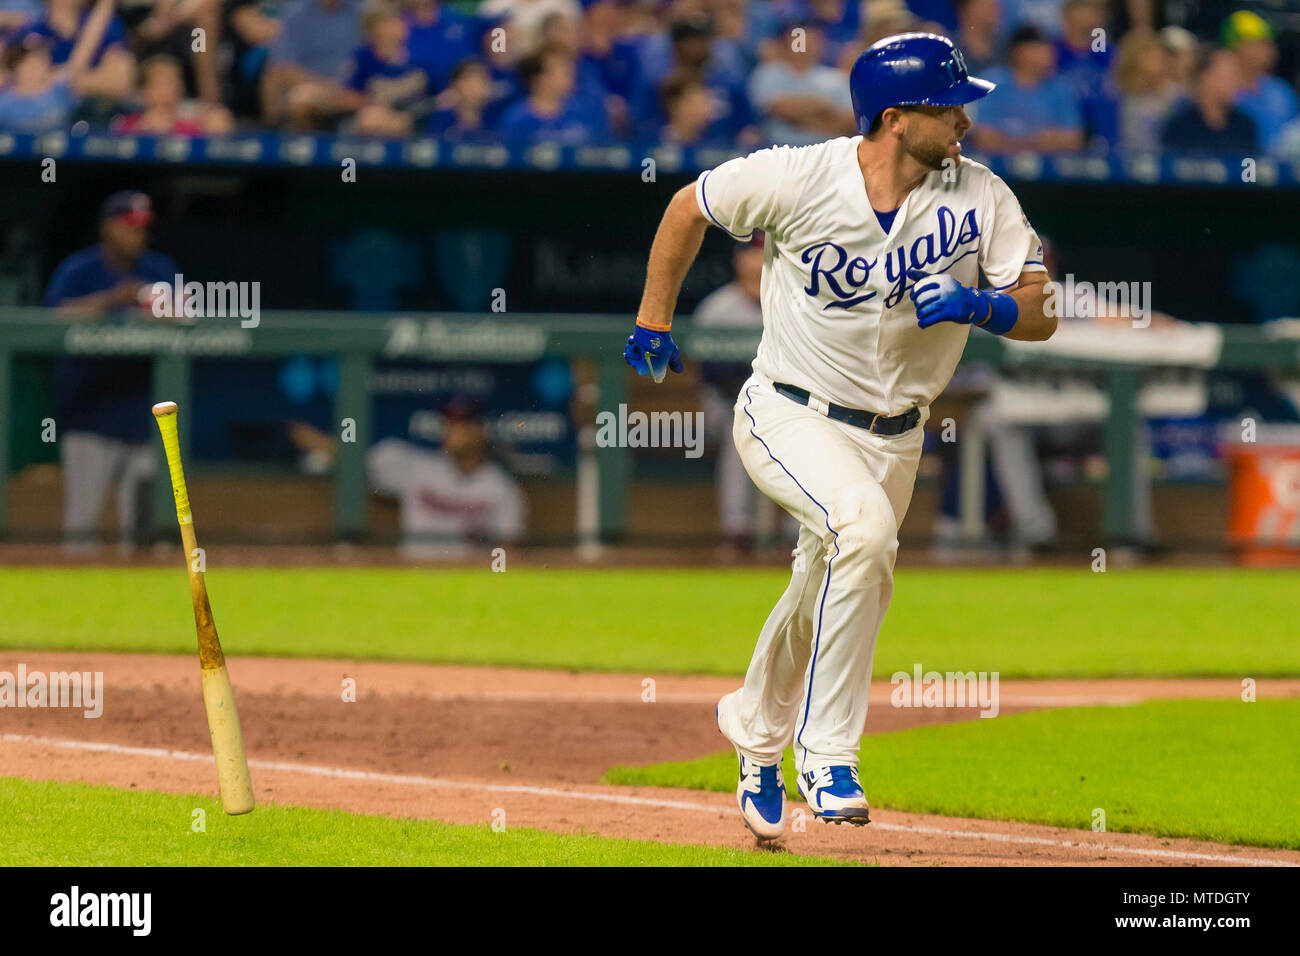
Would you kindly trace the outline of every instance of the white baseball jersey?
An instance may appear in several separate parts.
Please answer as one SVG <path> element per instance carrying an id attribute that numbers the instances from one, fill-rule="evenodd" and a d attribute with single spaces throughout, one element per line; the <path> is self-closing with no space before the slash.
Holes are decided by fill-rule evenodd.
<path id="1" fill-rule="evenodd" d="M 933 171 L 906 197 L 886 235 L 868 199 L 857 157 L 860 135 L 803 147 L 774 147 L 732 160 L 700 175 L 695 194 L 702 213 L 738 240 L 748 239 L 756 228 L 767 233 L 761 295 L 765 327 L 753 369 L 765 378 L 804 387 L 821 400 L 892 416 L 930 403 L 948 383 L 962 355 L 970 326 L 944 321 L 924 330 L 917 325 L 907 272 L 948 273 L 965 285 L 977 287 L 981 267 L 994 290 L 1014 287 L 1023 271 L 1044 271 L 1041 243 L 1008 186 L 987 168 L 962 156 L 945 183 L 943 170 Z"/>
<path id="2" fill-rule="evenodd" d="M 402 551 L 412 557 L 450 557 L 464 554 L 466 542 L 477 540 L 498 544 L 516 540 L 524 534 L 525 504 L 516 482 L 496 462 L 486 461 L 466 475 L 446 454 L 422 448 L 405 441 L 390 438 L 380 441 L 367 453 L 367 476 L 373 488 L 399 498 Z"/>

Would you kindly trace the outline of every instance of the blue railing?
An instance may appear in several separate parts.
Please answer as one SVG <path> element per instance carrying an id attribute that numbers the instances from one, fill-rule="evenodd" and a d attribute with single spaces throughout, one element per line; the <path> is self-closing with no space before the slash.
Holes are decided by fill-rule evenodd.
<path id="1" fill-rule="evenodd" d="M 653 158 L 656 174 L 696 173 L 744 153 L 740 150 L 643 143 L 616 143 L 587 146 L 536 145 L 532 147 L 460 144 L 422 136 L 396 140 L 344 135 L 250 132 L 218 137 L 132 136 L 89 130 L 80 133 L 0 134 L 0 159 L 39 160 L 47 158 L 113 162 L 139 162 L 177 165 L 337 167 L 350 158 L 360 167 L 468 170 L 520 169 L 537 171 L 641 172 Z M 1300 164 L 1266 158 L 1177 154 L 1023 154 L 987 157 L 972 152 L 971 157 L 987 165 L 1006 180 L 1020 182 L 1116 183 L 1272 187 L 1300 187 Z"/>

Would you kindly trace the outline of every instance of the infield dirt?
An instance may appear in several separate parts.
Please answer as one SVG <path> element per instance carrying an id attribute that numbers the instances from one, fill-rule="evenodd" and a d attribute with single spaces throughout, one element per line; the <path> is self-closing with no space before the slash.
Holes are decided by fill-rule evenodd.
<path id="1" fill-rule="evenodd" d="M 588 673 L 321 660 L 234 658 L 230 663 L 258 801 L 467 823 L 487 823 L 503 813 L 508 826 L 751 848 L 756 843 L 739 823 L 730 794 L 601 785 L 602 774 L 613 765 L 690 759 L 727 749 L 712 722 L 716 698 L 738 685 L 734 678 Z M 0 670 L 102 671 L 106 709 L 99 720 L 63 709 L 7 710 L 0 728 L 0 763 L 6 775 L 166 791 L 216 793 L 196 660 L 190 656 L 6 651 L 0 654 Z M 1161 865 L 1300 864 L 1300 852 L 1247 848 L 1186 840 L 873 810 L 873 825 L 858 830 L 812 822 L 792 828 L 774 850 L 888 864 L 1064 865 Z M 1117 704 L 1162 697 L 1236 697 L 1241 686 L 1231 679 L 1186 680 L 1002 681 L 1001 714 L 1053 706 Z M 886 733 L 922 724 L 978 718 L 976 709 L 895 709 L 884 705 L 891 687 L 874 685 L 868 732 Z M 1260 681 L 1269 696 L 1300 696 L 1300 680 Z M 653 700 L 647 700 L 646 679 L 653 679 Z M 343 699 L 354 681 L 355 702 Z"/>

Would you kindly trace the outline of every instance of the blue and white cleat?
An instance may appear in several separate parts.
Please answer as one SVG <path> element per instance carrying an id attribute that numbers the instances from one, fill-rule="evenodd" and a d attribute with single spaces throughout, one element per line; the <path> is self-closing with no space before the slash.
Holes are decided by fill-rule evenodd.
<path id="1" fill-rule="evenodd" d="M 845 823 L 864 825 L 869 823 L 869 807 L 860 783 L 856 767 L 848 765 L 837 765 L 820 767 L 800 775 L 797 784 L 799 792 L 806 800 L 812 813 L 826 822 Z"/>
<path id="2" fill-rule="evenodd" d="M 775 840 L 783 834 L 786 824 L 786 790 L 780 764 L 762 766 L 738 754 L 740 768 L 737 797 L 742 819 L 748 829 L 760 840 Z"/>
<path id="3" fill-rule="evenodd" d="M 784 832 L 787 820 L 786 807 L 786 790 L 780 763 L 764 766 L 748 759 L 737 749 L 739 764 L 739 780 L 737 788 L 737 801 L 744 824 L 759 840 L 773 840 L 779 838 Z M 719 731 L 730 741 L 730 737 L 723 726 L 719 707 L 714 709 Z"/>

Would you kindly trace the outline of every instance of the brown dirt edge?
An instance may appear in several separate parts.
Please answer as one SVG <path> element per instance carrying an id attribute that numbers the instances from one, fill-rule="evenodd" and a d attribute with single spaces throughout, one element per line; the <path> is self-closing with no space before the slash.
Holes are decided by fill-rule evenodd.
<path id="1" fill-rule="evenodd" d="M 738 683 L 731 677 L 657 677 L 654 703 L 642 700 L 644 676 L 320 660 L 237 658 L 230 662 L 259 802 L 483 825 L 503 810 L 508 826 L 754 849 L 756 843 L 738 821 L 732 795 L 667 789 L 611 787 L 597 783 L 608 766 L 694 758 L 726 747 L 712 723 L 713 701 Z M 0 671 L 102 671 L 106 685 L 104 715 L 96 720 L 62 708 L 0 710 L 0 765 L 5 775 L 181 793 L 216 794 L 195 658 L 188 656 L 0 651 Z M 1196 841 L 876 810 L 869 828 L 834 827 L 798 816 L 777 850 L 893 865 L 1300 865 L 1300 852 L 1229 846 Z M 1045 706 L 1119 704 L 1160 697 L 1239 697 L 1236 680 L 1002 681 L 1002 714 Z M 885 732 L 919 724 L 977 718 L 974 709 L 910 710 L 874 705 L 867 730 Z M 1300 680 L 1261 680 L 1259 696 L 1300 696 Z M 343 679 L 356 680 L 357 702 L 342 701 Z M 889 685 L 873 686 L 873 705 L 887 702 Z M 205 755 L 199 761 L 167 751 Z"/>
<path id="2" fill-rule="evenodd" d="M 621 568 L 697 568 L 742 567 L 788 570 L 792 540 L 740 556 L 710 547 L 608 545 L 586 555 L 569 546 L 521 546 L 510 549 L 510 567 L 564 569 Z M 490 548 L 484 547 L 480 554 L 444 560 L 412 560 L 390 545 L 339 543 L 307 544 L 209 543 L 205 550 L 213 567 L 421 567 L 487 569 L 493 560 Z M 0 567 L 30 568 L 43 567 L 176 567 L 184 564 L 179 542 L 169 541 L 127 552 L 107 544 L 90 553 L 68 553 L 55 541 L 0 542 Z M 936 568 L 945 570 L 1040 567 L 1084 568 L 1093 559 L 1087 549 L 1027 557 L 996 548 L 972 549 L 951 553 L 937 551 L 920 541 L 904 541 L 900 549 L 900 566 L 908 568 Z M 1111 557 L 1113 563 L 1125 566 L 1208 568 L 1234 567 L 1238 564 L 1233 555 L 1220 546 L 1198 550 L 1181 550 L 1141 557 L 1119 548 Z"/>

